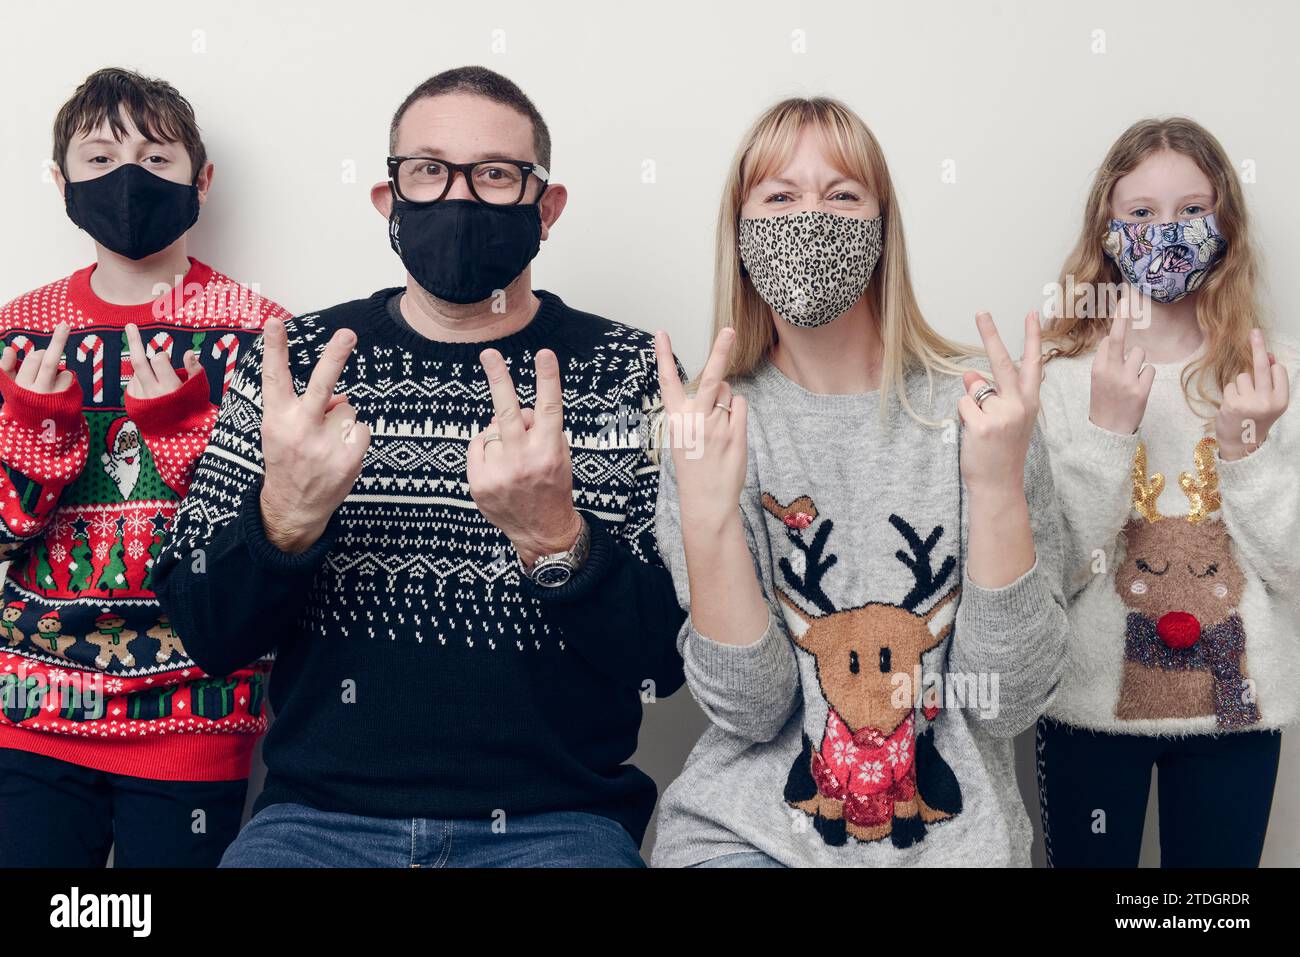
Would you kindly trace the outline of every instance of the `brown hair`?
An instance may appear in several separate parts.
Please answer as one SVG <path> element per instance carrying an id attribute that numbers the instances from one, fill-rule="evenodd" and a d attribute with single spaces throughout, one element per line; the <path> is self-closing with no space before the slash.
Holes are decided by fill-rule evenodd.
<path id="1" fill-rule="evenodd" d="M 195 180 L 206 164 L 207 156 L 192 106 L 170 83 L 121 68 L 104 68 L 91 74 L 60 109 L 54 121 L 53 159 L 65 175 L 67 150 L 74 137 L 91 131 L 107 121 L 114 136 L 119 142 L 127 135 L 126 119 L 148 140 L 159 143 L 176 142 L 184 146 L 191 160 Z"/>
<path id="2" fill-rule="evenodd" d="M 864 184 L 878 199 L 883 223 L 883 250 L 867 289 L 884 346 L 881 395 L 896 394 L 905 410 L 920 422 L 907 397 L 903 373 L 909 368 L 923 369 L 929 379 L 936 372 L 959 375 L 966 370 L 951 359 L 973 354 L 971 349 L 946 339 L 927 324 L 912 287 L 898 200 L 881 147 L 867 126 L 849 107 L 834 98 L 787 98 L 763 112 L 743 138 L 732 162 L 720 204 L 716 247 L 713 336 L 729 325 L 735 332 L 728 377 L 748 376 L 771 352 L 778 336 L 772 312 L 742 270 L 738 247 L 738 219 L 749 189 L 789 163 L 801 130 L 810 126 L 820 134 L 827 159 L 843 173 Z"/>
<path id="3" fill-rule="evenodd" d="M 397 110 L 391 121 L 389 147 L 390 153 L 396 152 L 399 123 L 412 104 L 424 98 L 457 93 L 476 95 L 513 109 L 529 120 L 532 126 L 537 163 L 549 171 L 551 164 L 551 143 L 549 130 L 542 116 L 532 102 L 514 82 L 502 75 L 482 66 L 465 66 L 444 71 L 424 81 L 407 96 Z"/>
<path id="4" fill-rule="evenodd" d="M 1182 384 L 1190 406 L 1195 398 L 1212 409 L 1218 405 L 1209 384 L 1220 392 L 1239 373 L 1252 367 L 1249 331 L 1262 323 L 1256 295 L 1258 268 L 1255 253 L 1249 241 L 1244 196 L 1232 164 L 1217 139 L 1201 125 L 1186 117 L 1142 119 L 1128 128 L 1111 147 L 1093 181 L 1085 207 L 1082 231 L 1061 272 L 1060 289 L 1070 289 L 1069 278 L 1079 291 L 1072 301 L 1062 302 L 1062 315 L 1052 317 L 1045 328 L 1045 340 L 1055 344 L 1047 356 L 1075 357 L 1091 351 L 1107 333 L 1110 319 L 1103 298 L 1087 291 L 1105 283 L 1124 284 L 1125 280 L 1117 265 L 1106 255 L 1103 244 L 1109 231 L 1111 194 L 1115 183 L 1152 154 L 1170 150 L 1190 157 L 1212 182 L 1215 199 L 1215 218 L 1226 243 L 1225 253 L 1195 294 L 1196 318 L 1207 340 L 1203 356 L 1183 369 Z M 1095 311 L 1080 303 L 1087 297 L 1093 301 Z"/>

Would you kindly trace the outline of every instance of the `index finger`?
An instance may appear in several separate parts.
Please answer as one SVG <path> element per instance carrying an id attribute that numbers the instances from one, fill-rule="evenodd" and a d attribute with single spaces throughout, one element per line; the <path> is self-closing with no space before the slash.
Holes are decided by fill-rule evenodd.
<path id="1" fill-rule="evenodd" d="M 493 405 L 503 442 L 508 443 L 519 440 L 525 433 L 516 390 L 503 357 L 496 349 L 485 349 L 479 356 L 487 379 L 492 397 Z"/>
<path id="2" fill-rule="evenodd" d="M 350 329 L 340 328 L 333 334 L 311 374 L 306 391 L 302 400 L 306 408 L 323 417 L 327 406 L 335 392 L 339 378 L 356 344 L 356 336 Z"/>
<path id="3" fill-rule="evenodd" d="M 991 315 L 986 312 L 980 312 L 976 318 L 977 324 L 998 390 L 1004 395 L 1012 393 L 1015 382 L 1016 371 L 1014 363 L 1001 339 Z"/>
<path id="4" fill-rule="evenodd" d="M 685 394 L 683 385 L 678 374 L 676 362 L 672 354 L 670 338 L 665 331 L 656 332 L 654 341 L 657 375 L 661 398 L 664 408 L 675 407 L 684 401 Z"/>
<path id="5" fill-rule="evenodd" d="M 264 410 L 272 408 L 279 404 L 286 404 L 297 397 L 289 376 L 287 345 L 287 334 L 283 321 L 277 318 L 266 320 L 263 330 L 264 351 L 261 374 L 263 403 Z"/>

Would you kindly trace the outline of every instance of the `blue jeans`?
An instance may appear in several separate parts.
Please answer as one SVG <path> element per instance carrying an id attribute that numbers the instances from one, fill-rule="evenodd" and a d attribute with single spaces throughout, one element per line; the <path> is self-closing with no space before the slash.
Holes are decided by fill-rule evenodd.
<path id="1" fill-rule="evenodd" d="M 576 812 L 555 812 L 506 817 L 494 832 L 492 820 L 408 818 L 390 819 L 323 811 L 297 803 L 276 803 L 263 809 L 245 826 L 220 861 L 223 867 L 644 867 L 637 845 L 618 822 L 596 814 Z"/>

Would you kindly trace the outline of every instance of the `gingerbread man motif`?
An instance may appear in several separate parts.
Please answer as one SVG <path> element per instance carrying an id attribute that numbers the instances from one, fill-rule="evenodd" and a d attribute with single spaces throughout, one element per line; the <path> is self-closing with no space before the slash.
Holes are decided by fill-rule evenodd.
<path id="1" fill-rule="evenodd" d="M 40 616 L 37 623 L 38 634 L 31 636 L 39 647 L 45 647 L 50 653 L 64 658 L 68 658 L 68 652 L 76 642 L 76 637 L 63 634 L 61 618 L 57 610 L 52 610 Z"/>
<path id="2" fill-rule="evenodd" d="M 17 628 L 17 623 L 25 608 L 25 602 L 19 601 L 8 602 L 0 614 L 0 634 L 4 635 L 8 647 L 14 647 L 22 643 L 25 637 L 24 633 Z"/>
<path id="3" fill-rule="evenodd" d="M 168 615 L 164 614 L 159 617 L 156 625 L 147 630 L 145 634 L 156 639 L 161 643 L 156 655 L 156 661 L 161 664 L 169 660 L 173 653 L 179 653 L 183 658 L 188 656 L 176 632 L 172 626 Z"/>
<path id="4" fill-rule="evenodd" d="M 134 667 L 135 658 L 128 648 L 128 643 L 138 637 L 138 632 L 124 628 L 125 620 L 119 613 L 105 612 L 95 620 L 96 633 L 86 636 L 87 641 L 100 649 L 95 659 L 96 666 L 105 670 L 113 659 L 119 660 L 124 667 Z"/>

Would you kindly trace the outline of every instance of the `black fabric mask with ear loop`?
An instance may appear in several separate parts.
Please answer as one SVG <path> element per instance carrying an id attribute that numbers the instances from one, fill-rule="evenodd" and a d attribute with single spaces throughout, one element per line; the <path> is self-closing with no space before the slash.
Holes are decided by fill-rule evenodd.
<path id="1" fill-rule="evenodd" d="M 536 204 L 496 205 L 460 199 L 414 204 L 394 197 L 388 225 L 391 246 L 420 286 L 438 299 L 457 304 L 471 304 L 486 300 L 515 281 L 540 250 L 541 232 L 540 207 Z"/>
<path id="2" fill-rule="evenodd" d="M 165 249 L 186 232 L 197 221 L 200 205 L 197 187 L 167 180 L 136 164 L 125 164 L 112 172 L 93 179 L 76 182 L 68 181 L 65 186 L 65 205 L 69 218 L 103 246 L 132 260 L 139 260 Z"/>

